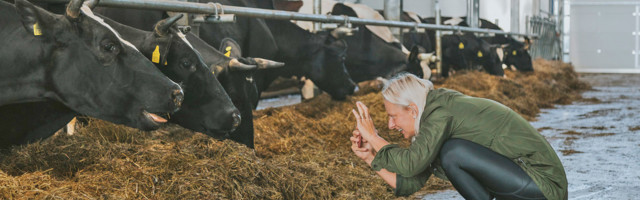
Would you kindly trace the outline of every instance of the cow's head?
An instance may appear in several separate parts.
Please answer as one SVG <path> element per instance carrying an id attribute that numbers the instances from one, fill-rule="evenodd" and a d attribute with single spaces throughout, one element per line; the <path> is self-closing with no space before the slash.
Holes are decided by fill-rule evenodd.
<path id="1" fill-rule="evenodd" d="M 368 80 L 372 80 L 378 77 L 388 78 L 402 71 L 406 71 L 410 68 L 406 53 L 402 51 L 402 45 L 398 43 L 388 42 L 374 33 L 364 25 L 353 25 L 359 29 L 353 36 L 345 38 L 350 47 L 347 53 L 348 57 L 346 63 L 353 80 L 357 82 Z M 354 9 L 347 5 L 340 3 L 336 3 L 332 9 L 331 15 L 344 15 L 354 17 L 359 17 Z M 421 70 L 413 70 L 417 72 Z"/>
<path id="2" fill-rule="evenodd" d="M 237 131 L 232 134 L 229 139 L 246 145 L 251 148 L 254 148 L 253 121 L 252 111 L 256 108 L 259 99 L 258 87 L 253 75 L 260 70 L 284 66 L 284 63 L 275 62 L 258 58 L 245 58 L 241 57 L 242 51 L 238 43 L 230 38 L 224 38 L 221 42 L 220 51 L 216 54 L 220 54 L 222 59 L 212 60 L 207 64 L 211 64 L 211 69 L 216 75 L 231 98 L 234 104 L 240 111 L 244 117 Z M 202 48 L 210 49 L 211 53 L 215 53 L 213 48 L 209 46 L 202 40 L 196 46 L 203 45 L 207 46 Z M 197 37 L 193 40 L 199 40 Z"/>
<path id="3" fill-rule="evenodd" d="M 532 59 L 528 51 L 530 43 L 528 38 L 525 38 L 525 42 L 523 43 L 514 39 L 509 36 L 507 44 L 503 46 L 504 57 L 503 58 L 503 63 L 509 67 L 513 65 L 518 71 L 529 72 L 534 70 L 532 64 Z"/>
<path id="4" fill-rule="evenodd" d="M 169 121 L 175 123 L 192 130 L 203 133 L 218 139 L 222 139 L 228 134 L 237 128 L 240 123 L 241 117 L 240 113 L 234 105 L 218 80 L 211 72 L 208 65 L 204 62 L 203 56 L 210 57 L 220 56 L 221 55 L 202 54 L 193 47 L 186 37 L 175 25 L 178 19 L 183 16 L 180 14 L 160 21 L 156 24 L 153 33 L 147 34 L 143 41 L 138 41 L 140 49 L 162 72 L 172 80 L 180 84 L 184 90 L 185 95 L 182 107 L 179 111 L 170 116 Z"/>
<path id="5" fill-rule="evenodd" d="M 428 65 L 429 64 L 428 60 L 422 61 L 425 59 L 421 59 L 421 55 L 424 55 L 426 52 L 424 48 L 422 46 L 418 45 L 414 45 L 411 49 L 409 55 L 407 56 L 408 60 L 407 70 L 406 71 L 419 77 L 421 77 L 427 79 L 430 77 L 430 71 Z"/>
<path id="6" fill-rule="evenodd" d="M 346 69 L 345 65 L 345 61 L 347 54 L 347 44 L 344 40 L 336 38 L 332 35 L 330 31 L 324 31 L 316 33 L 321 36 L 311 40 L 302 47 L 311 55 L 304 56 L 312 59 L 303 60 L 302 66 L 311 68 L 308 70 L 304 70 L 311 73 L 306 74 L 307 78 L 311 79 L 320 89 L 328 93 L 334 100 L 344 100 L 349 95 L 353 94 L 356 86 Z"/>
<path id="7" fill-rule="evenodd" d="M 499 45 L 493 45 L 481 39 L 476 37 L 476 42 L 478 46 L 476 52 L 474 56 L 474 60 L 484 69 L 484 71 L 492 75 L 500 76 L 504 76 L 504 71 L 502 67 L 502 63 L 498 55 L 497 50 L 499 47 Z"/>
<path id="8" fill-rule="evenodd" d="M 66 16 L 52 14 L 23 0 L 16 0 L 17 13 L 21 16 L 24 27 L 29 34 L 43 43 L 42 51 L 46 51 L 47 59 L 45 77 L 49 97 L 60 102 L 79 113 L 146 130 L 154 129 L 166 120 L 153 113 L 168 113 L 176 111 L 182 102 L 183 96 L 182 89 L 164 75 L 130 43 L 124 40 L 108 25 L 104 23 L 102 19 L 94 15 L 88 7 L 83 5 L 82 1 L 72 1 L 68 6 Z"/>

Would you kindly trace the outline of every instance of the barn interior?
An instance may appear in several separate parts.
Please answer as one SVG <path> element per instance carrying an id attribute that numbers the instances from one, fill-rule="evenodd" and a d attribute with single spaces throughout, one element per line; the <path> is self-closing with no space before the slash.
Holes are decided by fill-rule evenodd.
<path id="1" fill-rule="evenodd" d="M 405 45 L 407 66 L 411 65 L 410 56 L 414 55 L 420 64 L 417 73 L 434 83 L 435 88 L 449 88 L 470 96 L 490 99 L 505 105 L 531 123 L 555 150 L 565 167 L 568 181 L 569 199 L 633 199 L 640 195 L 639 141 L 635 137 L 640 131 L 640 122 L 637 115 L 640 103 L 640 67 L 638 61 L 640 25 L 640 2 L 583 0 L 425 0 L 340 0 L 333 2 L 322 0 L 273 0 L 273 7 L 283 13 L 258 11 L 251 13 L 226 1 L 126 0 L 132 8 L 151 2 L 165 2 L 193 3 L 192 11 L 166 10 L 186 14 L 178 23 L 179 31 L 190 29 L 203 37 L 206 22 L 222 27 L 251 18 L 264 18 L 272 29 L 269 16 L 279 21 L 296 23 L 311 34 L 321 35 L 323 31 L 344 30 L 345 36 L 373 32 L 372 37 L 385 38 L 374 29 L 390 33 L 388 43 L 397 51 L 417 33 L 432 33 L 433 46 L 414 48 Z M 0 147 L 0 199 L 464 199 L 448 181 L 432 176 L 421 190 L 408 197 L 394 197 L 394 191 L 364 162 L 352 153 L 350 140 L 355 123 L 352 111 L 357 100 L 367 105 L 380 136 L 405 148 L 412 144 L 399 133 L 386 127 L 388 120 L 381 93 L 385 80 L 372 75 L 361 81 L 355 81 L 354 70 L 345 66 L 358 88 L 342 99 L 338 99 L 321 84 L 314 85 L 311 77 L 287 74 L 266 85 L 257 104 L 250 111 L 252 146 L 230 138 L 219 140 L 201 132 L 168 123 L 156 130 L 146 131 L 87 116 L 77 116 L 75 121 L 85 122 L 61 127 L 54 135 L 23 144 Z M 475 38 L 513 38 L 511 45 L 476 42 L 492 50 L 472 52 L 474 58 L 451 57 L 447 50 L 447 37 L 462 38 L 466 35 Z M 365 16 L 330 15 L 328 6 L 336 4 L 369 7 L 388 25 L 371 28 L 357 21 Z M 519 64 L 506 62 L 508 55 L 513 59 L 521 50 L 529 55 L 530 70 L 521 68 Z M 493 72 L 479 60 L 500 53 L 499 72 Z M 410 12 L 426 20 L 403 23 L 402 12 Z M 470 49 L 474 46 L 461 40 L 448 48 L 461 51 Z M 108 0 L 97 1 L 98 8 L 117 5 Z M 290 12 L 302 14 L 297 18 L 284 18 L 282 14 Z M 237 60 L 251 57 L 245 48 Z M 468 66 L 460 66 L 455 63 L 463 59 L 469 62 Z M 254 75 L 249 82 L 260 82 L 259 75 Z M 6 127 L 0 134 L 11 134 L 11 127 Z M 366 51 L 354 45 L 346 45 L 353 50 Z M 287 63 L 276 55 L 270 60 Z M 200 8 L 209 14 L 196 13 L 195 8 Z M 252 46 L 241 42 L 238 49 Z M 157 7 L 153 10 L 164 10 L 172 6 Z M 307 63 L 291 59 L 301 66 Z M 491 29 L 488 24 L 496 25 L 499 29 Z M 324 41 L 325 47 L 336 44 Z M 427 18 L 436 19 L 429 25 Z M 229 50 L 220 52 L 228 57 Z M 344 65 L 350 65 L 348 55 Z M 213 70 L 213 74 L 228 73 Z M 313 56 L 303 60 L 315 60 Z"/>

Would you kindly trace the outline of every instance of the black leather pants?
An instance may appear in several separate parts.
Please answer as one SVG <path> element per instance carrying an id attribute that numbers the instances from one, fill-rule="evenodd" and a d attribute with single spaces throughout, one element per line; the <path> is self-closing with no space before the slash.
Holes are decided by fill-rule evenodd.
<path id="1" fill-rule="evenodd" d="M 446 175 L 458 192 L 466 199 L 479 199 L 483 200 L 492 198 L 501 199 L 546 199 L 541 191 L 531 178 L 515 163 L 511 160 L 483 146 L 467 140 L 459 139 L 450 139 L 443 144 L 439 156 Z"/>

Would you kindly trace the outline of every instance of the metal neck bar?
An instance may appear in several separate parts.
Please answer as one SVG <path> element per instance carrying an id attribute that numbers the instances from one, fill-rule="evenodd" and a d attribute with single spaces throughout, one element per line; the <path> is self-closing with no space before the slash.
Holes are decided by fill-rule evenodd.
<path id="1" fill-rule="evenodd" d="M 291 20 L 312 21 L 326 23 L 345 23 L 345 21 L 355 24 L 383 26 L 409 28 L 422 28 L 436 30 L 473 32 L 480 33 L 490 33 L 520 36 L 528 36 L 534 38 L 538 36 L 529 34 L 506 32 L 498 30 L 484 29 L 455 26 L 428 24 L 413 22 L 406 22 L 368 19 L 363 19 L 355 17 L 350 17 L 330 15 L 319 15 L 300 13 L 285 11 L 243 7 L 224 5 L 210 3 L 206 4 L 202 3 L 183 2 L 164 0 L 100 0 L 99 6 L 122 8 L 158 10 L 178 12 L 184 12 L 204 14 L 215 14 L 217 5 L 219 11 L 221 7 L 224 14 L 234 14 L 240 16 L 270 19 L 281 20 Z M 64 3 L 69 2 L 69 0 L 36 0 L 41 2 Z"/>

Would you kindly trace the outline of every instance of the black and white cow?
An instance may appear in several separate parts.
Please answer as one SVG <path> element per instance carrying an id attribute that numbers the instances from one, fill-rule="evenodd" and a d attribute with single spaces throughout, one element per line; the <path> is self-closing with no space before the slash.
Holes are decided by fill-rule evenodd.
<path id="1" fill-rule="evenodd" d="M 356 86 L 351 78 L 345 66 L 345 61 L 348 49 L 345 41 L 335 37 L 331 32 L 325 31 L 312 33 L 299 27 L 291 22 L 282 20 L 265 20 L 278 46 L 278 51 L 274 60 L 286 63 L 285 67 L 264 75 L 268 83 L 278 77 L 304 76 L 311 80 L 322 90 L 328 93 L 333 99 L 340 100 L 344 100 L 348 95 L 352 95 Z"/>
<path id="2" fill-rule="evenodd" d="M 465 70 L 476 69 L 478 65 L 485 71 L 490 74 L 500 76 L 505 75 L 497 52 L 497 46 L 489 44 L 488 42 L 482 40 L 471 33 L 457 33 L 452 35 L 445 35 L 441 36 L 442 62 L 442 77 L 448 77 L 450 69 L 459 70 Z M 422 46 L 426 49 L 435 50 L 435 30 L 428 30 L 423 33 L 411 33 L 410 37 L 406 38 L 405 43 L 411 43 Z M 415 22 L 415 16 L 410 18 L 406 11 L 401 19 L 404 20 Z M 432 18 L 419 19 L 423 23 L 435 24 L 435 20 Z M 421 38 L 421 40 L 416 40 L 413 38 Z"/>
<path id="3" fill-rule="evenodd" d="M 502 62 L 509 67 L 514 66 L 518 71 L 527 72 L 533 71 L 532 63 L 532 59 L 528 51 L 531 42 L 529 38 L 525 37 L 523 42 L 517 40 L 513 37 L 501 34 L 496 34 L 492 37 L 483 37 L 482 39 L 493 45 L 501 45 L 500 47 L 505 54 L 502 58 Z M 454 17 L 442 17 L 443 23 L 447 23 L 448 25 L 467 26 L 466 17 L 452 18 Z M 502 30 L 499 26 L 484 19 L 480 19 L 479 24 L 479 28 L 484 28 L 496 30 Z M 424 18 L 425 23 L 435 23 L 435 18 Z"/>
<path id="4" fill-rule="evenodd" d="M 189 129 L 204 133 L 215 138 L 223 139 L 239 125 L 240 121 L 239 111 L 235 107 L 210 69 L 204 62 L 200 54 L 173 25 L 181 15 L 158 22 L 155 28 L 156 32 L 146 32 L 117 23 L 107 18 L 103 19 L 131 42 L 166 75 L 183 86 L 185 90 L 185 95 L 181 110 L 173 114 L 168 120 Z M 25 104 L 14 104 L 0 107 L 0 116 L 9 118 L 9 120 L 0 122 L 18 135 L 23 135 L 21 141 L 16 141 L 12 144 L 21 144 L 50 136 L 63 126 L 77 114 L 73 110 L 55 102 L 34 102 Z"/>
<path id="5" fill-rule="evenodd" d="M 421 77 L 430 72 L 424 62 L 421 66 L 421 60 L 416 54 L 420 52 L 412 49 L 411 53 L 403 50 L 402 44 L 387 41 L 373 33 L 370 29 L 363 25 L 353 25 L 359 29 L 351 36 L 345 38 L 349 47 L 347 54 L 346 66 L 353 80 L 357 82 L 374 79 L 378 77 L 388 78 L 400 72 L 408 72 Z M 337 3 L 332 7 L 331 15 L 342 15 L 358 17 L 356 10 L 350 6 L 342 3 Z"/>
<path id="6" fill-rule="evenodd" d="M 66 16 L 53 14 L 22 0 L 16 0 L 14 6 L 4 1 L 0 2 L 0 44 L 4 47 L 0 51 L 0 94 L 0 105 L 6 104 L 49 100 L 57 101 L 77 112 L 113 122 L 147 130 L 154 129 L 164 120 L 154 113 L 170 113 L 176 111 L 182 102 L 183 96 L 182 89 L 164 75 L 130 43 L 124 40 L 98 17 L 92 14 L 90 9 L 82 5 L 83 1 L 75 1 L 69 5 Z M 4 133 L 1 137 L 7 137 Z"/>

